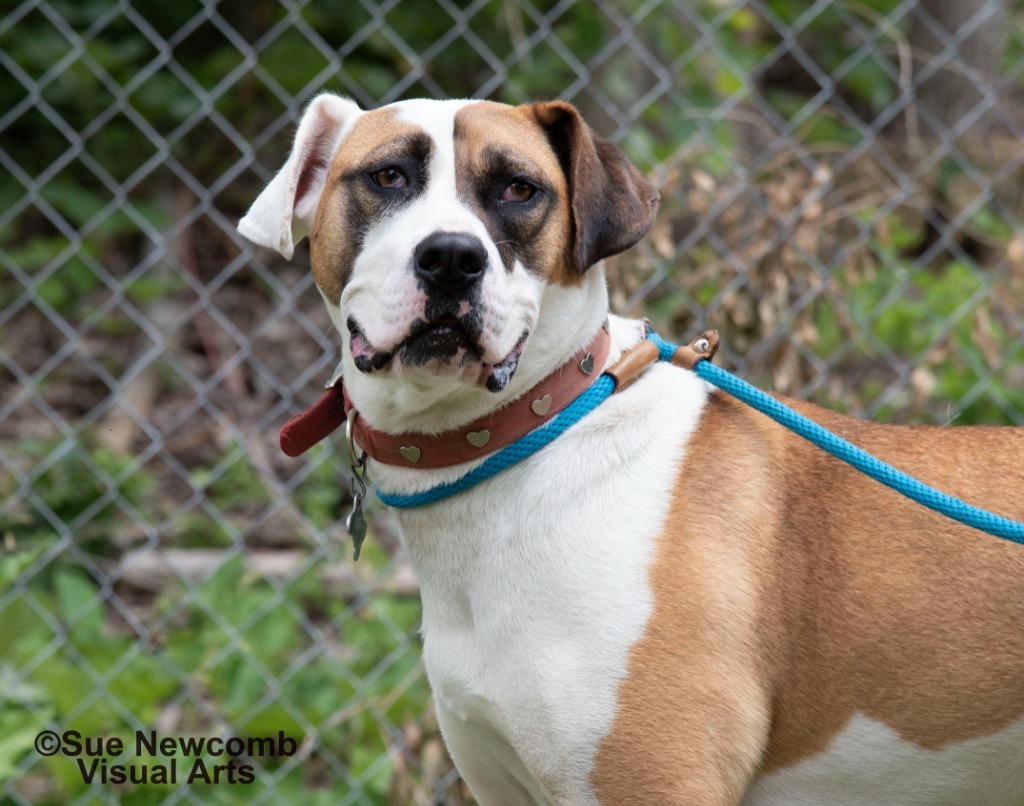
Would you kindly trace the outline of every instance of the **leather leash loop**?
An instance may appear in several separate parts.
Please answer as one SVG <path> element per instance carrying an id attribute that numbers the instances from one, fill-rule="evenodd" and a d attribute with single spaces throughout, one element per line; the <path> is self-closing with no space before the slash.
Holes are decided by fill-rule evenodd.
<path id="1" fill-rule="evenodd" d="M 605 374 L 609 375 L 615 382 L 615 392 L 620 392 L 630 385 L 649 367 L 657 361 L 659 353 L 657 346 L 650 341 L 645 339 L 623 352 L 619 359 L 610 367 L 605 370 Z"/>
<path id="2" fill-rule="evenodd" d="M 718 351 L 720 344 L 720 338 L 717 330 L 708 330 L 701 333 L 688 344 L 680 346 L 671 356 L 671 363 L 675 365 L 691 371 L 702 360 L 712 360 Z"/>

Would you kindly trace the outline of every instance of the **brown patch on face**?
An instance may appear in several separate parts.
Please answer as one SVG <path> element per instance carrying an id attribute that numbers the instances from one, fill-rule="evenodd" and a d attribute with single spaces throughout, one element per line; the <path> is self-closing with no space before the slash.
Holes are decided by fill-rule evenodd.
<path id="1" fill-rule="evenodd" d="M 565 174 L 543 131 L 537 124 L 527 107 L 512 107 L 491 102 L 480 102 L 460 109 L 455 116 L 456 185 L 459 197 L 484 223 L 501 256 L 505 269 L 509 271 L 517 258 L 529 271 L 545 275 L 550 283 L 578 286 L 583 276 L 570 270 L 567 264 L 571 232 L 569 194 Z M 526 202 L 502 201 L 502 193 L 513 181 L 526 181 L 538 189 Z"/>
<path id="2" fill-rule="evenodd" d="M 596 262 L 634 245 L 651 227 L 658 204 L 658 193 L 617 147 L 596 137 L 571 105 L 560 101 L 512 107 L 483 101 L 460 110 L 455 119 L 457 192 L 486 224 L 508 268 L 516 257 L 530 270 L 545 275 L 550 283 L 566 286 L 580 286 L 584 271 Z M 500 203 L 501 192 L 516 179 L 524 179 L 540 189 L 528 203 Z"/>
<path id="3" fill-rule="evenodd" d="M 824 751 L 857 712 L 887 725 L 908 741 L 928 750 L 998 732 L 1024 716 L 1024 548 L 953 523 L 874 482 L 727 397 L 715 394 L 687 448 L 673 504 L 650 575 L 655 607 L 644 637 L 634 646 L 613 727 L 600 748 L 593 779 L 599 795 L 613 802 L 631 802 L 621 790 L 669 792 L 676 802 L 735 802 L 755 770 L 775 771 Z M 1024 429 L 897 427 L 857 422 L 805 403 L 786 401 L 811 418 L 932 485 L 1011 518 L 1024 519 Z M 692 773 L 701 782 L 693 787 L 678 780 Z"/>
<path id="4" fill-rule="evenodd" d="M 560 162 L 568 181 L 572 222 L 572 260 L 577 271 L 583 272 L 597 261 L 623 251 L 638 242 L 652 226 L 659 201 L 658 192 L 616 146 L 595 135 L 574 107 L 564 101 L 536 103 L 528 108 L 535 121 L 541 126 Z"/>
<path id="5" fill-rule="evenodd" d="M 428 179 L 427 170 L 434 143 L 420 127 L 397 120 L 393 109 L 384 108 L 363 114 L 354 124 L 331 163 L 326 184 L 316 214 L 310 240 L 311 261 L 314 278 L 325 297 L 333 304 L 338 305 L 341 293 L 363 244 L 365 233 L 383 218 L 393 213 L 412 200 L 424 189 Z M 372 174 L 388 167 L 399 168 L 405 176 L 406 188 L 391 190 L 379 187 L 373 181 Z"/>

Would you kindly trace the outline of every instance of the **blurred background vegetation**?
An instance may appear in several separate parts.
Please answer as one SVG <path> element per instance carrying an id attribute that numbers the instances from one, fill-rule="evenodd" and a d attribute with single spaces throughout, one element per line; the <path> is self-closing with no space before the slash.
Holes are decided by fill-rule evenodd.
<path id="1" fill-rule="evenodd" d="M 662 213 L 647 241 L 607 265 L 616 312 L 651 317 L 668 336 L 683 338 L 708 325 L 723 332 L 724 362 L 758 383 L 848 412 L 891 421 L 1024 424 L 1024 249 L 1021 134 L 1022 8 L 1017 0 L 623 0 L 592 3 L 567 0 L 332 0 L 232 3 L 47 0 L 5 6 L 0 25 L 0 794 L 18 803 L 156 803 L 183 797 L 175 787 L 86 785 L 67 759 L 38 757 L 31 742 L 43 727 L 109 736 L 154 727 L 166 735 L 293 735 L 301 745 L 296 758 L 257 758 L 258 782 L 248 787 L 195 787 L 203 802 L 462 803 L 468 800 L 437 735 L 419 659 L 417 592 L 384 511 L 374 509 L 366 558 L 353 568 L 338 525 L 348 498 L 342 445 L 322 445 L 301 461 L 286 460 L 276 449 L 276 432 L 288 415 L 313 400 L 338 356 L 302 250 L 291 265 L 242 244 L 232 225 L 284 159 L 300 108 L 320 89 L 345 93 L 369 107 L 406 97 L 485 97 L 513 103 L 561 96 L 577 104 L 597 131 L 617 141 L 662 187 Z"/>

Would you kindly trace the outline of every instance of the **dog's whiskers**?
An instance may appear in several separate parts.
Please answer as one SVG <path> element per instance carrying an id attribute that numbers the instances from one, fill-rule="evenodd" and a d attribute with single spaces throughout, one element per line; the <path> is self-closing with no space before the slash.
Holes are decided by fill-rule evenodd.
<path id="1" fill-rule="evenodd" d="M 324 345 L 330 337 L 331 329 L 339 331 L 339 336 L 341 336 L 341 331 L 337 327 L 333 320 L 330 323 L 328 330 L 320 341 L 318 345 L 318 354 L 324 351 Z"/>

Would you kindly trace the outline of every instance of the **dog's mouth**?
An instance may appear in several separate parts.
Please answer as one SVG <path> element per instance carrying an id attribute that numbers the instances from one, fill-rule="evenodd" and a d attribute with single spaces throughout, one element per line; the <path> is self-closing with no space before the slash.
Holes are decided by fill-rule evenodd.
<path id="1" fill-rule="evenodd" d="M 408 366 L 424 366 L 433 360 L 444 364 L 454 364 L 460 367 L 475 359 L 480 361 L 482 351 L 457 316 L 445 315 L 429 321 L 418 321 L 414 323 L 407 338 L 396 349 L 403 363 Z"/>
<path id="2" fill-rule="evenodd" d="M 454 315 L 443 315 L 428 321 L 419 320 L 413 323 L 407 336 L 391 351 L 378 350 L 369 341 L 355 320 L 351 316 L 347 323 L 350 334 L 350 346 L 356 368 L 363 373 L 374 373 L 397 364 L 399 372 L 404 367 L 422 368 L 440 375 L 458 375 L 476 382 L 495 392 L 505 389 L 517 369 L 529 332 L 525 330 L 510 352 L 495 364 L 484 361 L 485 350 L 464 320 Z"/>

